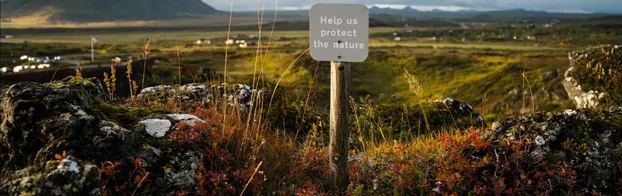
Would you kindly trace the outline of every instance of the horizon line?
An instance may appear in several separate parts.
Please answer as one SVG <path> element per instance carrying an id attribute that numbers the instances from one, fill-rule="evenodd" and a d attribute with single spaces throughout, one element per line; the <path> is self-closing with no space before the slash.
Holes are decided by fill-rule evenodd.
<path id="1" fill-rule="evenodd" d="M 536 12 L 557 13 L 562 14 L 601 14 L 622 15 L 622 13 L 593 12 L 582 10 L 539 10 L 535 9 L 515 8 L 476 8 L 461 6 L 444 6 L 416 5 L 394 4 L 364 4 L 370 9 L 374 7 L 385 9 L 402 10 L 408 7 L 409 8 L 421 12 L 432 12 L 436 11 L 451 12 L 479 12 L 500 11 L 523 10 L 525 11 Z M 304 11 L 309 9 L 312 5 L 307 5 L 303 6 L 281 6 L 278 10 L 267 8 L 263 11 Z M 234 10 L 234 12 L 254 12 L 258 10 L 249 8 L 250 9 L 246 9 Z M 227 10 L 222 10 L 218 9 L 216 10 L 229 12 Z"/>

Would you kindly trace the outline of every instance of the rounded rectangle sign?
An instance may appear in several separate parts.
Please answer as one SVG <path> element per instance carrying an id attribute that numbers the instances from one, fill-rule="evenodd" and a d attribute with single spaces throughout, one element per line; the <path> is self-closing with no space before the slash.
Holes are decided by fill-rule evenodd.
<path id="1" fill-rule="evenodd" d="M 310 52 L 312 58 L 318 61 L 362 62 L 367 58 L 368 54 L 369 11 L 366 5 L 360 4 L 336 3 L 316 3 L 309 9 L 310 35 Z"/>

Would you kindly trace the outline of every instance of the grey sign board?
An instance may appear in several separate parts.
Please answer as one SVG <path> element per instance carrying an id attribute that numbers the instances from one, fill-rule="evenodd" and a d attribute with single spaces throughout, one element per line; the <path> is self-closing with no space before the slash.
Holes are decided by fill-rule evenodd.
<path id="1" fill-rule="evenodd" d="M 310 49 L 311 57 L 318 61 L 362 62 L 367 58 L 368 54 L 369 11 L 365 5 L 359 4 L 337 3 L 316 3 L 310 9 Z"/>

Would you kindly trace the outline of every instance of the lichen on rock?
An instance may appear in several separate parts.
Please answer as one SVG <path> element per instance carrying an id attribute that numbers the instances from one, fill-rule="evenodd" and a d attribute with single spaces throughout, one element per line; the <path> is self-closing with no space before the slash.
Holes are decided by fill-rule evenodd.
<path id="1" fill-rule="evenodd" d="M 618 106 L 622 105 L 622 52 L 619 47 L 610 45 L 600 46 L 576 51 L 569 53 L 570 67 L 564 75 L 563 85 L 571 100 L 575 102 L 577 108 L 604 108 L 612 106 Z"/>
<path id="2" fill-rule="evenodd" d="M 159 138 L 163 137 L 172 131 L 176 128 L 178 124 L 182 123 L 193 126 L 196 122 L 205 122 L 194 115 L 186 114 L 167 114 L 165 115 L 161 115 L 157 116 L 147 117 L 137 123 L 140 125 L 138 129 L 143 130 L 149 135 L 154 137 Z"/>
<path id="3" fill-rule="evenodd" d="M 564 162 L 577 172 L 577 186 L 587 188 L 585 194 L 592 189 L 606 193 L 615 187 L 615 174 L 620 172 L 616 165 L 622 160 L 622 153 L 618 149 L 622 147 L 622 107 L 613 107 L 607 110 L 593 110 L 587 109 L 569 110 L 559 113 L 546 113 L 542 112 L 522 117 L 508 117 L 494 123 L 489 132 L 485 136 L 495 142 L 502 142 L 506 139 L 530 141 L 535 147 L 531 154 L 538 161 L 544 161 L 554 159 L 562 159 L 555 162 Z"/>
<path id="4" fill-rule="evenodd" d="M 94 196 L 100 194 L 99 170 L 97 166 L 88 163 L 71 156 L 55 161 L 49 161 L 40 166 L 31 166 L 15 172 L 11 177 L 0 180 L 0 190 L 5 190 L 7 194 L 12 195 L 90 195 Z"/>
<path id="5" fill-rule="evenodd" d="M 139 122 L 139 123 L 144 125 L 145 126 L 145 130 L 148 134 L 153 136 L 156 137 L 161 137 L 165 136 L 167 132 L 171 131 L 171 123 L 169 120 L 157 119 L 147 119 Z"/>
<path id="6" fill-rule="evenodd" d="M 210 85 L 193 83 L 179 86 L 163 85 L 145 88 L 137 96 L 139 102 L 147 103 L 155 101 L 161 103 L 167 103 L 171 102 L 181 104 L 181 108 L 189 108 L 194 109 L 196 106 L 213 104 L 222 100 L 226 100 L 227 104 L 233 106 L 238 106 L 242 109 L 247 109 L 254 104 L 251 102 L 253 101 L 252 96 L 262 96 L 264 90 L 259 90 L 253 89 L 249 86 L 244 84 L 230 84 L 224 83 L 220 85 Z"/>
<path id="7" fill-rule="evenodd" d="M 25 160 L 33 160 L 38 151 L 47 146 L 67 142 L 64 146 L 69 147 L 74 147 L 80 143 L 68 138 L 80 137 L 88 134 L 87 130 L 97 126 L 97 118 L 84 112 L 93 107 L 94 100 L 103 95 L 103 88 L 97 79 L 87 79 L 79 80 L 72 78 L 68 78 L 62 81 L 43 84 L 24 82 L 13 85 L 8 89 L 2 102 L 3 113 L 2 124 L 0 128 L 0 134 L 14 157 L 13 161 L 23 166 Z M 48 138 L 43 140 L 38 138 Z"/>
<path id="8" fill-rule="evenodd" d="M 135 168 L 134 164 L 127 164 L 139 158 L 143 160 L 141 166 L 150 168 L 150 178 L 143 186 L 167 187 L 166 190 L 173 194 L 182 190 L 194 186 L 194 178 L 197 165 L 203 158 L 203 149 L 185 149 L 165 135 L 176 128 L 179 123 L 191 125 L 204 121 L 197 117 L 189 114 L 163 114 L 142 108 L 132 108 L 122 105 L 115 106 L 102 100 L 103 89 L 97 79 L 83 79 L 70 78 L 57 82 L 42 84 L 25 82 L 16 84 L 8 88 L 2 102 L 3 115 L 0 136 L 0 172 L 3 177 L 0 181 L 0 195 L 14 195 L 18 194 L 35 195 L 99 195 L 104 182 L 100 182 L 100 174 L 96 165 L 111 161 L 122 161 L 117 174 L 108 177 L 126 179 Z M 152 169 L 165 167 L 172 168 L 168 173 Z M 48 161 L 58 157 L 57 153 L 65 154 L 69 155 L 58 160 Z M 153 194 L 154 187 L 144 194 Z"/>

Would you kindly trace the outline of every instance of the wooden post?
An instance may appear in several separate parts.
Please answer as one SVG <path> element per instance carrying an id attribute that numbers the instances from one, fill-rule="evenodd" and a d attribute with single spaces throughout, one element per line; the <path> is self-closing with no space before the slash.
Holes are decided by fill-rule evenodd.
<path id="1" fill-rule="evenodd" d="M 94 43 L 93 36 L 91 36 L 91 41 L 90 39 L 91 45 L 91 62 L 94 62 Z"/>
<path id="2" fill-rule="evenodd" d="M 331 61 L 331 83 L 330 106 L 330 138 L 329 151 L 330 177 L 333 185 L 340 190 L 346 190 L 349 183 L 347 163 L 348 157 L 349 128 L 348 127 L 348 105 L 350 74 L 350 63 Z"/>

